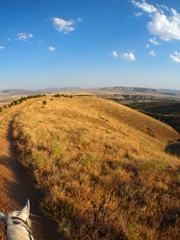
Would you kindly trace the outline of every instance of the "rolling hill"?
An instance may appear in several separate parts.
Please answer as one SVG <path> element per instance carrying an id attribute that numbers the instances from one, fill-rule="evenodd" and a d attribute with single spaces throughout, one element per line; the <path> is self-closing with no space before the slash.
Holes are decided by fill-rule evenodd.
<path id="1" fill-rule="evenodd" d="M 180 135 L 169 126 L 141 113 L 111 101 L 93 97 L 72 97 L 44 97 L 33 101 L 29 100 L 29 104 L 18 113 L 13 124 L 13 134 L 20 152 L 20 159 L 36 179 L 39 188 L 44 194 L 44 198 L 41 203 L 41 207 L 46 215 L 56 220 L 59 224 L 59 230 L 72 239 L 180 239 L 179 229 L 180 225 L 180 213 L 179 209 L 180 201 L 180 180 L 179 175 L 180 165 L 179 158 L 175 150 L 169 153 L 165 150 L 175 144 L 179 147 Z"/>

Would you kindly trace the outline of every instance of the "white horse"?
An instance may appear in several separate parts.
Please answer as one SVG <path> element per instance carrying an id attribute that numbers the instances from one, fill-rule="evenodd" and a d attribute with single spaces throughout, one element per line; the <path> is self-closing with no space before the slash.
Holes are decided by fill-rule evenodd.
<path id="1" fill-rule="evenodd" d="M 24 208 L 20 211 L 16 211 L 10 212 L 8 217 L 2 213 L 0 211 L 0 221 L 4 223 L 5 224 L 5 228 L 6 234 L 8 240 L 34 240 L 30 227 L 30 221 L 29 217 L 30 211 L 30 203 L 28 199 L 27 202 Z"/>

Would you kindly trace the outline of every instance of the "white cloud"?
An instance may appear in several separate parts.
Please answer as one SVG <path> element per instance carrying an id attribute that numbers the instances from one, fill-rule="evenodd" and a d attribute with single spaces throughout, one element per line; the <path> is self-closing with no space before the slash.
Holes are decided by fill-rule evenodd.
<path id="1" fill-rule="evenodd" d="M 149 54 L 153 56 L 154 58 L 156 55 L 156 54 L 152 49 L 152 52 L 151 50 Z"/>
<path id="2" fill-rule="evenodd" d="M 174 39 L 176 40 L 180 40 L 180 14 L 175 11 L 177 10 L 171 9 L 172 16 L 168 17 L 164 14 L 158 12 L 152 17 L 152 21 L 148 23 L 147 27 L 149 31 L 151 34 L 159 36 L 161 39 L 165 41 L 169 41 Z"/>
<path id="3" fill-rule="evenodd" d="M 134 0 L 132 0 L 133 4 L 138 7 L 147 12 L 150 13 L 156 12 L 157 10 L 154 6 L 147 3 L 146 2 L 146 1 L 141 2 L 137 2 Z"/>
<path id="4" fill-rule="evenodd" d="M 4 46 L 0 46 L 0 50 L 4 49 L 5 47 Z"/>
<path id="5" fill-rule="evenodd" d="M 149 14 L 150 19 L 152 20 L 147 24 L 147 28 L 149 32 L 149 33 L 155 36 L 159 36 L 160 39 L 164 41 L 179 40 L 180 40 L 180 14 L 174 9 L 173 8 L 169 9 L 167 6 L 163 5 L 156 5 L 159 7 L 157 8 L 150 4 L 146 3 L 146 1 L 138 2 L 134 0 L 132 0 L 132 3 L 137 7 Z M 166 11 L 166 15 L 163 10 L 164 8 Z"/>
<path id="6" fill-rule="evenodd" d="M 157 41 L 156 37 L 153 37 L 152 39 L 151 37 L 149 41 L 155 45 L 160 45 Z"/>
<path id="7" fill-rule="evenodd" d="M 119 56 L 122 58 L 122 59 L 130 61 L 134 61 L 135 59 L 135 57 L 133 53 L 131 52 L 129 53 L 125 53 Z"/>
<path id="8" fill-rule="evenodd" d="M 170 10 L 167 6 L 163 5 L 161 5 L 157 4 L 158 7 L 166 9 L 167 11 L 171 11 Z"/>
<path id="9" fill-rule="evenodd" d="M 150 47 L 149 44 L 146 44 L 146 47 L 149 48 Z"/>
<path id="10" fill-rule="evenodd" d="M 112 55 L 115 57 L 118 57 L 118 55 L 116 51 L 112 51 Z"/>
<path id="11" fill-rule="evenodd" d="M 170 56 L 171 60 L 177 63 L 180 63 L 180 52 L 178 53 L 179 52 L 174 52 L 174 55 L 170 54 Z"/>
<path id="12" fill-rule="evenodd" d="M 135 11 L 134 15 L 135 17 L 139 17 L 143 15 L 143 13 L 142 12 L 138 12 L 136 13 Z"/>
<path id="13" fill-rule="evenodd" d="M 30 33 L 26 35 L 30 38 L 33 38 L 33 35 Z"/>
<path id="14" fill-rule="evenodd" d="M 54 28 L 60 32 L 62 32 L 66 34 L 69 32 L 73 31 L 74 30 L 74 26 L 75 22 L 72 20 L 65 21 L 65 20 L 58 18 L 54 18 L 56 17 L 52 18 L 54 27 L 56 27 Z"/>
<path id="15" fill-rule="evenodd" d="M 30 38 L 34 38 L 33 37 L 32 33 L 28 33 L 28 34 L 24 32 L 23 33 L 19 33 L 17 34 L 17 38 L 14 40 L 21 40 L 26 41 Z"/>
<path id="16" fill-rule="evenodd" d="M 9 39 L 8 37 L 7 41 L 11 41 L 10 37 Z"/>
<path id="17" fill-rule="evenodd" d="M 84 20 L 78 17 L 77 20 L 77 22 L 80 22 Z"/>
<path id="18" fill-rule="evenodd" d="M 117 55 L 119 54 L 115 51 L 112 51 L 112 56 L 116 57 L 117 59 L 119 57 L 125 60 L 130 61 L 134 61 L 135 59 L 135 57 L 133 53 L 132 52 L 126 53 L 121 54 L 123 55 Z"/>
<path id="19" fill-rule="evenodd" d="M 49 51 L 55 51 L 55 48 L 51 46 L 49 46 Z"/>

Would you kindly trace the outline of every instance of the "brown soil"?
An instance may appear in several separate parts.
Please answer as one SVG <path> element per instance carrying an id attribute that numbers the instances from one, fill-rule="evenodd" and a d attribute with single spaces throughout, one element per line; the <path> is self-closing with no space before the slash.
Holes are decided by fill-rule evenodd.
<path id="1" fill-rule="evenodd" d="M 18 154 L 16 149 L 13 143 L 12 132 L 12 123 L 14 118 L 21 108 L 25 105 L 30 104 L 29 100 L 28 102 L 21 105 L 8 110 L 7 113 L 3 113 L 0 117 L 0 211 L 7 215 L 10 211 L 17 210 L 21 210 L 24 206 L 27 200 L 30 199 L 31 213 L 37 215 L 38 217 L 31 216 L 32 224 L 32 229 L 33 235 L 35 240 L 43 240 L 50 239 L 55 240 L 64 239 L 57 230 L 57 224 L 52 220 L 48 220 L 41 212 L 39 207 L 39 203 L 41 199 L 41 195 L 35 187 L 36 184 L 19 161 L 17 159 Z M 4 224 L 0 223 L 0 240 L 6 240 Z"/>

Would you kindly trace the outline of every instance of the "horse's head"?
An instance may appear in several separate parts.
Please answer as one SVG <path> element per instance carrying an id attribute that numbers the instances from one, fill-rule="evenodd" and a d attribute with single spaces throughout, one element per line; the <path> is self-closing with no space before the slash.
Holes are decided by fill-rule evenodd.
<path id="1" fill-rule="evenodd" d="M 18 239 L 25 240 L 33 240 L 33 237 L 30 228 L 30 222 L 29 218 L 30 210 L 30 203 L 28 199 L 27 202 L 24 208 L 20 211 L 16 211 L 10 212 L 8 216 L 7 216 L 2 213 L 0 213 L 0 221 L 2 221 L 5 225 L 6 232 L 7 238 L 9 240 L 14 240 Z"/>

